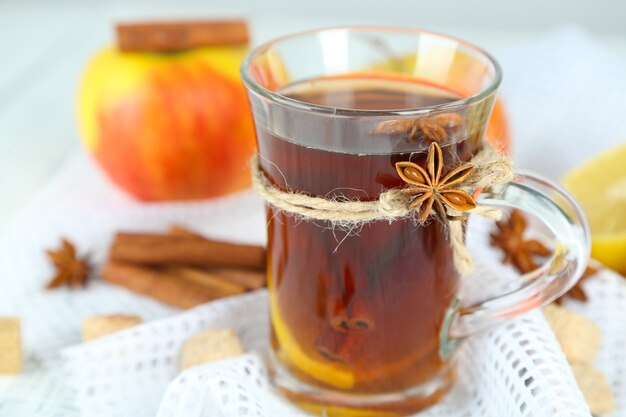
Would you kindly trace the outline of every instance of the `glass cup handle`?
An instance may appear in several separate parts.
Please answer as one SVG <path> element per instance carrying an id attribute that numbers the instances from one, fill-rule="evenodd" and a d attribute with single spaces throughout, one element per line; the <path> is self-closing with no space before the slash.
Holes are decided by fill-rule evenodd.
<path id="1" fill-rule="evenodd" d="M 552 302 L 571 288 L 582 274 L 588 262 L 590 253 L 590 242 L 589 227 L 581 208 L 572 196 L 558 185 L 532 174 L 521 174 L 512 182 L 482 192 L 477 203 L 489 206 L 516 208 L 532 214 L 552 232 L 555 238 L 555 252 L 545 264 L 536 270 L 521 276 L 519 289 L 469 306 L 463 306 L 461 301 L 451 308 L 447 335 L 449 341 L 458 340 L 500 323 L 507 319 Z"/>

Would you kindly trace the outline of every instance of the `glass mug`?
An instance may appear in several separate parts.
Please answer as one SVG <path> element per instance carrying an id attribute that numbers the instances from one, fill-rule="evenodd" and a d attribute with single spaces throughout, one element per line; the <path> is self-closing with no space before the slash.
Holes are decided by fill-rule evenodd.
<path id="1" fill-rule="evenodd" d="M 483 190 L 477 198 L 478 204 L 521 209 L 538 218 L 553 234 L 559 250 L 544 266 L 522 277 L 516 289 L 470 306 L 459 299 L 460 275 L 454 265 L 449 234 L 445 225 L 432 216 L 424 225 L 411 219 L 374 221 L 350 227 L 304 218 L 267 205 L 268 249 L 268 279 L 271 319 L 270 373 L 275 388 L 302 408 L 319 415 L 405 415 L 422 409 L 440 400 L 454 382 L 454 351 L 463 338 L 530 309 L 547 304 L 568 290 L 582 273 L 589 255 L 588 228 L 581 210 L 571 196 L 552 183 L 527 174 L 506 185 Z M 484 135 L 501 77 L 499 65 L 484 51 L 457 39 L 418 30 L 372 27 L 346 27 L 301 33 L 266 43 L 250 53 L 242 65 L 242 74 L 248 93 L 256 127 L 259 166 L 264 176 L 277 188 L 333 199 L 374 201 L 386 189 L 406 186 L 395 170 L 396 161 L 411 161 L 424 166 L 429 143 L 436 140 L 442 148 L 445 170 L 470 159 L 485 147 Z"/>

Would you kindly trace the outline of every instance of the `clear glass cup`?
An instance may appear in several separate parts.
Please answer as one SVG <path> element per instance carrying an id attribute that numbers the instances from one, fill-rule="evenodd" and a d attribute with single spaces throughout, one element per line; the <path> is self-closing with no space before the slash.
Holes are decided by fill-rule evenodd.
<path id="1" fill-rule="evenodd" d="M 271 318 L 270 366 L 273 383 L 281 393 L 306 410 L 321 415 L 406 415 L 438 402 L 454 382 L 454 350 L 464 338 L 518 314 L 549 303 L 570 288 L 582 273 L 589 255 L 588 228 L 580 208 L 570 195 L 549 181 L 528 174 L 518 176 L 513 182 L 481 191 L 478 204 L 521 209 L 541 221 L 554 236 L 558 250 L 540 269 L 520 277 L 517 287 L 471 305 L 460 298 L 461 276 L 453 264 L 450 237 L 445 223 L 432 219 L 422 225 L 413 220 L 377 221 L 350 227 L 302 218 L 268 205 L 268 276 Z M 472 158 L 485 147 L 484 135 L 501 77 L 500 67 L 487 53 L 461 40 L 418 30 L 372 27 L 346 27 L 305 32 L 269 42 L 252 51 L 242 65 L 242 75 L 248 91 L 256 128 L 260 167 L 267 180 L 281 189 L 334 199 L 373 200 L 387 189 L 405 186 L 395 171 L 395 162 L 408 160 L 424 166 L 428 145 L 434 140 L 441 144 L 446 169 Z M 401 132 L 388 127 L 414 126 Z"/>

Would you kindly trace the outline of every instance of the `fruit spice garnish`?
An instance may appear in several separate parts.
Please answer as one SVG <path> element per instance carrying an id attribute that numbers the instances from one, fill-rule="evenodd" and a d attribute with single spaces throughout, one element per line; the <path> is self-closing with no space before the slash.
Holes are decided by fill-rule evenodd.
<path id="1" fill-rule="evenodd" d="M 475 168 L 471 165 L 465 164 L 457 167 L 443 175 L 443 159 L 441 147 L 434 141 L 430 146 L 426 162 L 427 170 L 412 162 L 406 161 L 398 162 L 395 166 L 398 174 L 409 186 L 401 190 L 413 197 L 409 208 L 418 210 L 419 222 L 423 224 L 431 214 L 436 214 L 443 222 L 448 218 L 445 206 L 463 212 L 476 208 L 476 203 L 470 194 L 463 190 L 455 188 L 467 178 Z"/>
<path id="2" fill-rule="evenodd" d="M 577 300 L 583 302 L 587 302 L 588 298 L 582 286 L 582 282 L 587 279 L 593 276 L 599 272 L 599 269 L 592 266 L 587 266 L 583 274 L 574 286 L 566 293 L 562 295 L 562 296 L 555 300 L 555 303 L 560 305 L 569 297 Z"/>
<path id="3" fill-rule="evenodd" d="M 455 113 L 446 113 L 422 119 L 413 120 L 405 119 L 384 121 L 378 124 L 371 132 L 373 134 L 385 134 L 393 136 L 404 135 L 408 141 L 419 140 L 424 140 L 428 142 L 434 142 L 441 143 L 446 141 L 450 133 L 456 130 L 462 126 L 463 120 L 461 116 Z"/>
<path id="4" fill-rule="evenodd" d="M 86 286 L 91 270 L 91 266 L 86 257 L 78 257 L 75 246 L 66 239 L 62 239 L 62 243 L 60 248 L 56 250 L 47 250 L 46 254 L 55 266 L 56 272 L 52 280 L 47 284 L 46 289 L 54 289 L 65 285 L 73 289 Z"/>
<path id="5" fill-rule="evenodd" d="M 504 253 L 503 264 L 511 264 L 521 273 L 527 273 L 537 269 L 538 265 L 535 258 L 548 256 L 553 252 L 541 242 L 535 239 L 525 239 L 524 236 L 527 226 L 527 222 L 523 214 L 518 210 L 511 211 L 509 219 L 496 222 L 497 230 L 490 234 L 490 242 L 492 246 L 500 248 Z"/>
<path id="6" fill-rule="evenodd" d="M 535 270 L 538 266 L 536 261 L 536 257 L 544 257 L 549 255 L 553 252 L 537 239 L 524 239 L 524 233 L 527 227 L 527 222 L 521 211 L 513 209 L 508 220 L 502 220 L 496 223 L 497 230 L 490 234 L 491 240 L 491 245 L 502 250 L 505 256 L 502 261 L 503 264 L 511 264 L 521 273 L 527 273 Z M 598 272 L 598 268 L 591 266 L 587 266 L 586 270 L 576 284 L 566 293 L 554 301 L 559 305 L 568 297 L 584 302 L 588 299 L 586 294 L 581 285 L 583 281 L 593 276 Z"/>

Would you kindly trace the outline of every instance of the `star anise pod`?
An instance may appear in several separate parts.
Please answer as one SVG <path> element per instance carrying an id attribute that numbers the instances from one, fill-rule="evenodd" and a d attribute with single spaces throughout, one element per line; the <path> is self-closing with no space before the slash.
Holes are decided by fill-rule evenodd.
<path id="1" fill-rule="evenodd" d="M 536 269 L 538 265 L 535 258 L 539 256 L 541 257 L 550 255 L 553 252 L 541 242 L 535 239 L 524 239 L 524 233 L 527 227 L 527 222 L 521 211 L 513 209 L 508 220 L 501 220 L 496 223 L 497 231 L 490 234 L 492 246 L 500 248 L 504 253 L 503 264 L 512 264 L 519 272 L 526 273 Z"/>
<path id="2" fill-rule="evenodd" d="M 401 190 L 413 197 L 408 208 L 420 210 L 418 216 L 420 223 L 424 223 L 433 212 L 443 221 L 448 218 L 445 206 L 461 212 L 467 211 L 476 207 L 476 203 L 470 194 L 463 190 L 454 187 L 460 185 L 473 171 L 474 167 L 467 164 L 457 167 L 443 175 L 443 157 L 441 147 L 434 141 L 429 148 L 425 169 L 414 163 L 406 161 L 399 162 L 395 164 L 398 175 L 410 186 Z"/>
<path id="3" fill-rule="evenodd" d="M 463 124 L 463 118 L 459 114 L 455 113 L 445 113 L 434 116 L 426 119 L 449 131 L 455 131 L 459 129 Z"/>
<path id="4" fill-rule="evenodd" d="M 562 296 L 555 300 L 555 303 L 561 305 L 566 298 L 570 297 L 575 299 L 579 301 L 586 302 L 588 298 L 582 286 L 582 282 L 591 277 L 595 276 L 599 269 L 592 266 L 588 265 L 586 269 L 583 274 L 574 286 L 566 293 L 562 295 Z"/>
<path id="5" fill-rule="evenodd" d="M 406 119 L 394 120 L 390 120 L 379 123 L 372 131 L 373 134 L 401 135 L 405 135 L 408 141 L 420 139 L 432 142 L 443 143 L 448 137 L 450 132 L 457 130 L 462 125 L 463 121 L 461 116 L 455 113 L 446 113 L 422 119 L 412 120 Z"/>
<path id="6" fill-rule="evenodd" d="M 85 287 L 91 271 L 91 267 L 86 257 L 81 258 L 77 256 L 75 246 L 66 239 L 62 239 L 62 244 L 60 248 L 56 250 L 47 250 L 46 254 L 55 266 L 56 272 L 52 280 L 47 284 L 46 289 L 53 289 L 65 285 L 71 288 Z"/>

